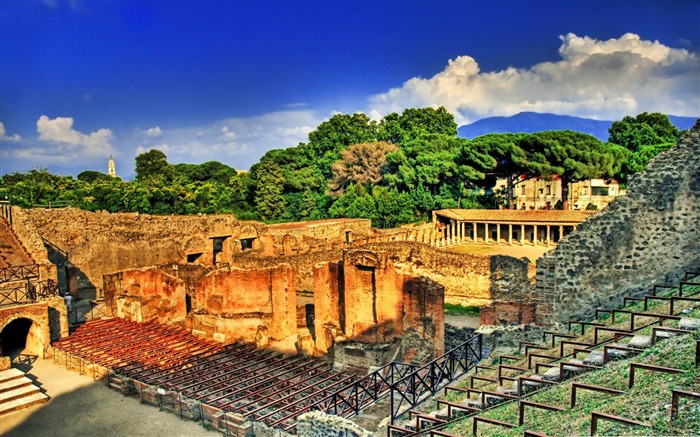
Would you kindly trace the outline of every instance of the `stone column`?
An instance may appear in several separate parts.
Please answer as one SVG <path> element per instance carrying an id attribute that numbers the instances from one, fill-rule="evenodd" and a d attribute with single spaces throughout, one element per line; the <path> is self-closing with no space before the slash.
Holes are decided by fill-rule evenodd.
<path id="1" fill-rule="evenodd" d="M 477 225 L 474 221 L 474 223 L 472 223 L 473 229 L 472 228 L 473 239 L 473 243 L 476 243 L 477 241 Z"/>
<path id="2" fill-rule="evenodd" d="M 512 239 L 513 225 L 511 224 L 508 225 L 509 227 L 508 244 L 511 245 L 512 245 Z"/>
<path id="3" fill-rule="evenodd" d="M 520 242 L 521 246 L 524 246 L 525 242 L 525 236 L 524 238 L 525 230 L 525 225 L 523 224 L 521 224 Z"/>
<path id="4" fill-rule="evenodd" d="M 488 233 L 488 223 L 485 222 L 484 224 L 485 226 L 485 234 L 484 243 L 487 244 L 488 244 L 488 238 L 489 240 Z"/>
<path id="5" fill-rule="evenodd" d="M 533 225 L 533 246 L 537 246 L 538 234 L 538 230 L 537 225 Z"/>
<path id="6" fill-rule="evenodd" d="M 560 225 L 559 228 L 559 237 L 557 241 L 557 243 L 563 238 L 564 234 L 564 226 Z"/>
<path id="7" fill-rule="evenodd" d="M 501 240 L 500 232 L 500 228 L 501 224 L 499 223 L 497 223 L 496 226 L 497 233 L 496 234 L 496 244 L 500 244 Z"/>

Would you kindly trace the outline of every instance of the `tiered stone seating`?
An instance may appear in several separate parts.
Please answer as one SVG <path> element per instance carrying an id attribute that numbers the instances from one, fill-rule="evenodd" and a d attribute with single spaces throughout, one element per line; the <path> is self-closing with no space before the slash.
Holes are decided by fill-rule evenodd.
<path id="1" fill-rule="evenodd" d="M 601 368 L 611 361 L 631 358 L 653 346 L 655 342 L 700 329 L 700 300 L 689 297 L 700 293 L 700 284 L 687 279 L 700 277 L 697 273 L 690 273 L 678 287 L 660 287 L 668 296 L 657 296 L 657 287 L 653 288 L 655 299 L 639 298 L 625 300 L 630 303 L 629 309 L 614 310 L 608 319 L 584 322 L 571 322 L 569 333 L 544 332 L 551 337 L 551 341 L 540 345 L 525 341 L 525 356 L 501 356 L 497 367 L 478 366 L 476 370 L 486 370 L 477 376 L 472 375 L 469 381 L 470 389 L 447 387 L 445 393 L 467 393 L 463 399 L 438 400 L 439 411 L 423 414 L 423 429 L 432 416 L 437 419 L 432 426 L 444 429 L 443 422 L 463 421 L 465 416 L 477 416 L 481 412 L 495 407 L 514 398 L 519 402 L 533 392 Z M 600 413 L 594 420 L 609 420 L 636 426 L 645 425 L 625 418 Z M 583 389 L 605 392 L 609 396 L 623 394 L 621 390 L 583 384 L 578 385 Z M 474 428 L 479 422 L 510 428 L 518 425 L 496 420 L 486 418 L 473 421 Z M 411 436 L 410 428 L 404 429 L 398 424 L 390 429 L 389 436 Z M 639 368 L 670 373 L 680 371 L 676 369 L 638 364 Z M 564 410 L 561 406 L 550 406 L 529 402 L 538 408 L 556 410 Z M 577 336 L 571 332 L 572 325 L 579 325 L 581 334 Z M 678 302 L 685 302 L 687 308 L 679 311 Z M 451 434 L 435 431 L 434 435 L 446 436 Z M 504 365 L 503 360 L 513 361 L 520 360 L 512 364 Z M 511 372 L 510 376 L 504 376 L 505 371 Z M 479 384 L 481 388 L 475 390 L 475 384 Z M 467 407 L 459 411 L 460 406 Z M 637 308 L 643 304 L 643 309 Z"/>

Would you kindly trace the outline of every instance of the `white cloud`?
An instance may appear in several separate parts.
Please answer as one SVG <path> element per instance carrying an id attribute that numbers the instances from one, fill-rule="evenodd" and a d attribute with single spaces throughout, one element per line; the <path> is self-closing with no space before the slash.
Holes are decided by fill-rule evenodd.
<path id="1" fill-rule="evenodd" d="M 46 146 L 40 146 L 30 147 L 19 153 L 28 157 L 33 156 L 38 159 L 48 159 L 52 161 L 65 162 L 78 158 L 88 158 L 103 157 L 116 152 L 110 143 L 113 134 L 110 129 L 103 128 L 89 134 L 85 134 L 72 128 L 74 121 L 72 117 L 57 117 L 53 120 L 43 114 L 37 122 L 37 130 L 39 134 L 39 140 L 50 144 Z"/>
<path id="2" fill-rule="evenodd" d="M 157 137 L 162 135 L 161 127 L 157 126 L 156 127 L 150 128 L 145 131 L 145 135 L 152 137 Z"/>
<path id="3" fill-rule="evenodd" d="M 218 161 L 238 169 L 248 169 L 252 164 L 256 163 L 265 152 L 271 149 L 286 148 L 307 141 L 309 132 L 315 129 L 322 120 L 315 116 L 311 111 L 297 110 L 291 110 L 270 113 L 248 118 L 230 118 L 211 122 L 206 124 L 163 130 L 158 140 L 141 137 L 140 142 L 135 151 L 135 156 L 153 149 L 160 149 L 166 154 L 170 163 L 200 163 L 212 160 Z"/>
<path id="4" fill-rule="evenodd" d="M 7 133 L 3 122 L 0 122 L 0 141 L 13 142 L 17 142 L 21 141 L 22 138 L 17 134 L 11 135 L 7 135 Z"/>
<path id="5" fill-rule="evenodd" d="M 412 78 L 399 87 L 371 97 L 368 112 L 372 117 L 402 110 L 409 107 L 444 106 L 454 114 L 459 125 L 494 115 L 510 115 L 523 111 L 548 112 L 609 120 L 646 111 L 660 112 L 676 115 L 697 116 L 700 105 L 700 57 L 695 53 L 665 46 L 657 41 L 644 41 L 637 35 L 628 33 L 617 39 L 602 41 L 570 34 L 560 37 L 562 44 L 559 50 L 560 59 L 554 62 L 544 62 L 525 69 L 510 68 L 493 72 L 481 72 L 476 60 L 468 56 L 461 56 L 449 61 L 444 70 L 429 78 Z"/>

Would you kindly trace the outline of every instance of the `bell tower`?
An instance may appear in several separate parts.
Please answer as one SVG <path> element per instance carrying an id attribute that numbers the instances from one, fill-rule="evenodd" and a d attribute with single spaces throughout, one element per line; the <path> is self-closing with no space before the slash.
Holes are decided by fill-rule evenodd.
<path id="1" fill-rule="evenodd" d="M 114 159 L 113 159 L 112 155 L 110 155 L 108 165 L 108 175 L 111 177 L 116 177 L 116 172 Z"/>

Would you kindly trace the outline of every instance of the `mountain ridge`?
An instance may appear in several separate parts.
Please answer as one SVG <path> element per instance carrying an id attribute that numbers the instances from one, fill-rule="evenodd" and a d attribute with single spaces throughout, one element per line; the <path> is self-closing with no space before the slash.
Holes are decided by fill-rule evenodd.
<path id="1" fill-rule="evenodd" d="M 549 130 L 571 130 L 585 133 L 593 136 L 606 143 L 609 136 L 608 130 L 614 121 L 598 120 L 580 117 L 547 113 L 521 112 L 511 116 L 497 116 L 484 118 L 458 128 L 458 136 L 470 139 L 490 133 L 531 133 Z M 697 119 L 692 117 L 674 116 L 669 115 L 669 120 L 680 130 L 690 129 L 695 123 Z"/>

